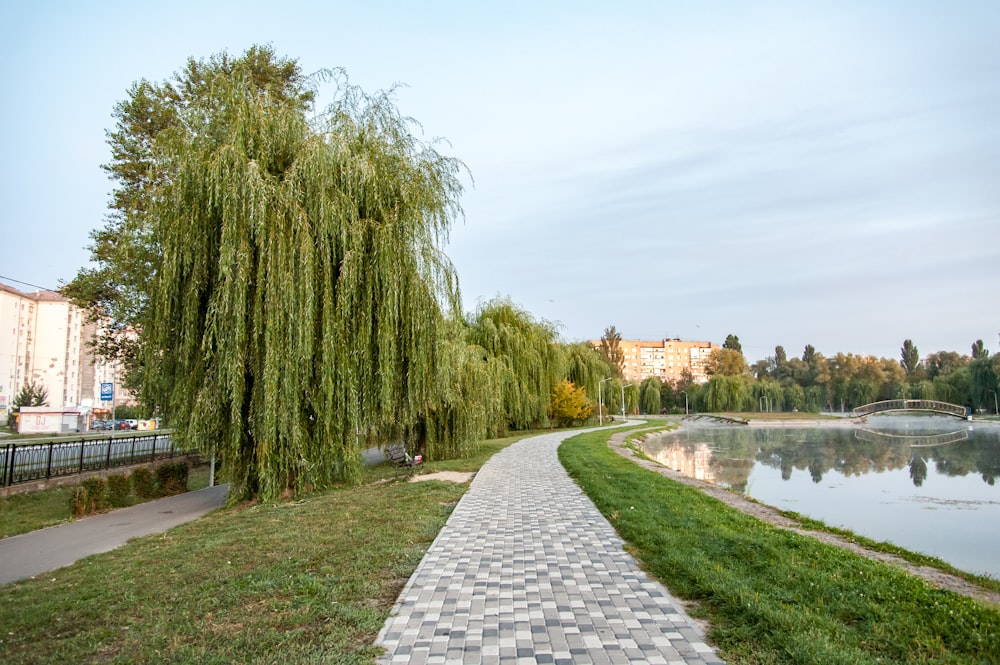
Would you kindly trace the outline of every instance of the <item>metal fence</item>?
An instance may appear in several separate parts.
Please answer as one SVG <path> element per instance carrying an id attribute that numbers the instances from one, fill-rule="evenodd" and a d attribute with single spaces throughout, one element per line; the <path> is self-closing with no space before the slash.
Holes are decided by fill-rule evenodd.
<path id="1" fill-rule="evenodd" d="M 933 400 L 915 399 L 897 399 L 895 400 L 886 400 L 860 406 L 853 409 L 853 416 L 858 417 L 870 415 L 877 413 L 891 411 L 904 411 L 913 410 L 930 411 L 965 418 L 970 414 L 966 406 Z"/>
<path id="2" fill-rule="evenodd" d="M 183 453 L 174 449 L 170 431 L 162 431 L 88 437 L 63 437 L 42 442 L 27 440 L 22 443 L 12 443 L 0 447 L 0 486 L 5 487 L 21 483 L 77 474 L 82 472 L 150 462 Z"/>

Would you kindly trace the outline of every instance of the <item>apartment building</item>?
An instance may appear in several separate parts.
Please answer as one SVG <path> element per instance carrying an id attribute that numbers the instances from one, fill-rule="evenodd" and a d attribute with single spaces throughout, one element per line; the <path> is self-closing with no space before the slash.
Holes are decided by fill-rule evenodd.
<path id="1" fill-rule="evenodd" d="M 663 382 L 677 383 L 681 380 L 685 370 L 690 371 L 694 383 L 706 383 L 708 379 L 705 369 L 708 358 L 712 351 L 720 349 L 719 345 L 701 341 L 685 341 L 675 338 L 654 341 L 640 340 L 621 340 L 619 346 L 623 355 L 622 375 L 626 382 L 640 382 L 647 377 L 656 376 Z M 590 342 L 599 347 L 600 341 Z"/>
<path id="2" fill-rule="evenodd" d="M 48 406 L 57 407 L 100 406 L 100 381 L 114 381 L 118 373 L 116 368 L 99 363 L 93 354 L 92 343 L 97 336 L 98 325 L 87 318 L 86 313 L 56 292 L 44 290 L 26 293 L 0 283 L 0 416 L 5 418 L 15 397 L 25 385 L 35 382 L 46 389 Z M 122 400 L 116 395 L 116 404 L 131 397 L 122 394 Z"/>

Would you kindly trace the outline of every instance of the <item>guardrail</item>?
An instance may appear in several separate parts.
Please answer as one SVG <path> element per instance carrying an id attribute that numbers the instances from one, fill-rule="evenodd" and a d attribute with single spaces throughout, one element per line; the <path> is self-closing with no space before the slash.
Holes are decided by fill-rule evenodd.
<path id="1" fill-rule="evenodd" d="M 0 446 L 0 487 L 8 487 L 16 484 L 78 474 L 84 472 L 143 463 L 182 454 L 182 451 L 175 450 L 170 430 L 138 433 L 82 437 L 61 437 L 42 442 L 27 440 L 22 444 L 12 443 Z"/>
<path id="2" fill-rule="evenodd" d="M 969 410 L 964 406 L 934 400 L 912 399 L 907 400 L 899 399 L 876 402 L 860 406 L 853 409 L 853 417 L 860 417 L 877 413 L 893 411 L 908 411 L 912 410 L 936 412 L 961 418 L 966 418 Z"/>

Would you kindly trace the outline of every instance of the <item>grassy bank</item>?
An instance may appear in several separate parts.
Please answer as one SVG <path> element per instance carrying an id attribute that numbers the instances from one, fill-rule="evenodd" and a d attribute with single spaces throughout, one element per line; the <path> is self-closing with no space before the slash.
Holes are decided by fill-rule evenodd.
<path id="1" fill-rule="evenodd" d="M 382 465 L 368 470 L 368 484 L 315 494 L 299 501 L 268 505 L 244 505 L 222 510 L 163 534 L 139 539 L 113 552 L 90 557 L 74 565 L 40 577 L 0 588 L 0 663 L 369 663 L 377 650 L 372 645 L 402 587 L 467 486 L 446 482 L 395 482 L 396 470 Z M 473 459 L 427 465 L 425 471 L 478 469 L 493 453 L 523 436 L 489 442 L 482 454 Z"/>
<path id="2" fill-rule="evenodd" d="M 996 663 L 1000 657 L 1000 612 L 963 597 L 940 590 L 895 569 L 805 537 L 775 528 L 745 515 L 696 490 L 643 469 L 617 455 L 606 447 L 607 431 L 575 437 L 560 447 L 560 459 L 603 513 L 613 523 L 647 570 L 667 585 L 676 596 L 697 602 L 692 612 L 711 622 L 710 636 L 732 663 L 773 663 Z"/>

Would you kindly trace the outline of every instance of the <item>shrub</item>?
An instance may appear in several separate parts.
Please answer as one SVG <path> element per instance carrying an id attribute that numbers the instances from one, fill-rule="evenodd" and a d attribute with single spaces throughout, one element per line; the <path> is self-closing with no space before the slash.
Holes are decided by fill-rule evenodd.
<path id="1" fill-rule="evenodd" d="M 99 477 L 93 477 L 85 480 L 80 484 L 86 489 L 86 514 L 91 514 L 99 512 L 109 507 L 108 494 L 108 488 L 104 479 Z"/>
<path id="2" fill-rule="evenodd" d="M 123 507 L 131 504 L 131 484 L 129 478 L 124 475 L 109 475 L 107 478 L 108 502 L 111 507 Z"/>
<path id="3" fill-rule="evenodd" d="M 170 496 L 186 492 L 188 484 L 188 465 L 184 462 L 174 462 L 161 465 L 156 470 L 157 482 L 160 496 Z"/>
<path id="4" fill-rule="evenodd" d="M 81 485 L 74 487 L 70 495 L 70 510 L 73 517 L 78 518 L 86 515 L 88 508 L 87 502 L 88 494 L 87 489 Z"/>
<path id="5" fill-rule="evenodd" d="M 134 470 L 131 475 L 134 491 L 137 498 L 142 499 L 149 499 L 157 496 L 155 479 L 152 473 L 148 467 L 141 467 Z"/>

